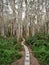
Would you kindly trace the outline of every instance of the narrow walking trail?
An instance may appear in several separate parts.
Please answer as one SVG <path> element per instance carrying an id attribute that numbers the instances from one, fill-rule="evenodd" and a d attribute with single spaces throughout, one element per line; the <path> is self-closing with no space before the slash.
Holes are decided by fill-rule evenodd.
<path id="1" fill-rule="evenodd" d="M 29 47 L 30 57 L 30 65 L 41 65 L 41 64 L 38 60 L 34 55 L 34 54 L 30 48 Z"/>
<path id="2" fill-rule="evenodd" d="M 23 47 L 24 45 L 25 53 L 25 58 L 24 65 L 30 65 L 30 56 L 28 47 L 25 45 L 24 44 L 25 39 L 22 43 Z"/>
<path id="3" fill-rule="evenodd" d="M 34 54 L 32 54 L 32 50 L 28 47 L 25 45 L 24 44 L 25 40 L 24 38 L 22 44 L 24 47 L 25 51 L 25 58 L 24 65 L 40 65 L 39 61 L 34 57 Z"/>
<path id="4" fill-rule="evenodd" d="M 34 56 L 34 54 L 32 54 L 32 50 L 27 46 L 23 43 L 25 43 L 25 39 L 23 39 L 22 44 L 24 48 L 24 50 L 22 52 L 22 58 L 19 60 L 12 63 L 11 65 L 40 65 L 38 61 Z"/>

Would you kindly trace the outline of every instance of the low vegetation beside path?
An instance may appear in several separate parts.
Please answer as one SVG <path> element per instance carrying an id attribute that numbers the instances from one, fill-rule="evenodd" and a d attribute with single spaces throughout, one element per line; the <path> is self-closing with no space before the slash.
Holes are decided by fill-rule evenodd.
<path id="1" fill-rule="evenodd" d="M 43 65 L 49 65 L 49 36 L 48 36 L 41 34 L 36 34 L 35 36 L 31 37 L 30 36 L 27 40 L 26 38 L 26 42 L 29 46 L 30 45 L 31 48 L 33 53 L 34 53 L 35 57 L 38 58 L 38 59 L 41 63 Z"/>
<path id="2" fill-rule="evenodd" d="M 20 59 L 22 56 L 21 52 L 19 51 L 22 51 L 22 47 L 23 48 L 21 44 L 19 43 L 17 43 L 17 41 L 15 37 L 11 38 L 6 38 L 6 39 L 2 37 L 0 37 L 0 65 L 8 65 L 15 61 L 16 60 Z"/>

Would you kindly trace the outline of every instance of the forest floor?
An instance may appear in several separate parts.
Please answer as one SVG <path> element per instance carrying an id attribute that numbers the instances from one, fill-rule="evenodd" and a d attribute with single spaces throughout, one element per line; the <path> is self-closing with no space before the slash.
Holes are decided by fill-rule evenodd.
<path id="1" fill-rule="evenodd" d="M 38 60 L 38 59 L 35 58 L 33 53 L 32 52 L 32 51 L 29 46 L 27 46 L 29 50 L 30 56 L 30 65 L 41 65 Z M 25 59 L 25 50 L 23 48 L 22 54 L 22 58 L 21 59 L 16 61 L 11 64 L 12 65 L 24 65 Z"/>

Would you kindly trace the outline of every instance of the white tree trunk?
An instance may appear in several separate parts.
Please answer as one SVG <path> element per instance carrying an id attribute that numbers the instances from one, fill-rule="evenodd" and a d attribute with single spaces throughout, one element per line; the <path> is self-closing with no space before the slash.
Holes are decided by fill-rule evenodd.
<path id="1" fill-rule="evenodd" d="M 4 0 L 0 1 L 1 7 L 1 11 L 0 9 L 1 15 L 1 36 L 4 36 L 4 21 L 3 10 L 3 1 Z"/>
<path id="2" fill-rule="evenodd" d="M 11 35 L 15 35 L 15 30 L 16 18 L 15 6 L 15 0 L 9 0 L 11 7 L 13 11 L 12 17 L 14 18 L 12 19 L 11 23 L 12 21 L 11 26 L 12 24 L 11 29 Z"/>
<path id="3" fill-rule="evenodd" d="M 18 3 L 19 3 L 18 6 L 18 27 L 17 34 L 17 38 L 18 40 L 22 38 L 22 0 L 19 0 Z"/>
<path id="4" fill-rule="evenodd" d="M 26 38 L 29 37 L 29 22 L 28 11 L 28 7 L 27 0 L 25 0 L 26 8 L 25 15 L 26 13 L 25 20 L 25 26 L 26 26 L 25 28 L 26 32 L 25 30 L 26 36 Z"/>

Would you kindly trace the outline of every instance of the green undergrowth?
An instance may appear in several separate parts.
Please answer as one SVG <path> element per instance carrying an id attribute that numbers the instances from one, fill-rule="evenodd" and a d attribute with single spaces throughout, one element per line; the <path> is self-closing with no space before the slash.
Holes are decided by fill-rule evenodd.
<path id="1" fill-rule="evenodd" d="M 16 38 L 12 37 L 14 38 L 6 38 L 6 39 L 2 37 L 0 37 L 0 65 L 9 65 L 16 60 L 20 59 L 22 56 L 21 52 L 23 47 L 22 46 L 19 42 L 18 44 Z"/>
<path id="2" fill-rule="evenodd" d="M 30 36 L 27 40 L 26 38 L 26 42 L 29 46 L 30 45 L 31 48 L 33 53 L 34 53 L 35 57 L 37 57 L 39 60 L 39 62 L 40 60 L 43 65 L 49 65 L 49 36 L 44 35 L 40 34 L 36 34 L 35 36 L 31 37 Z"/>

